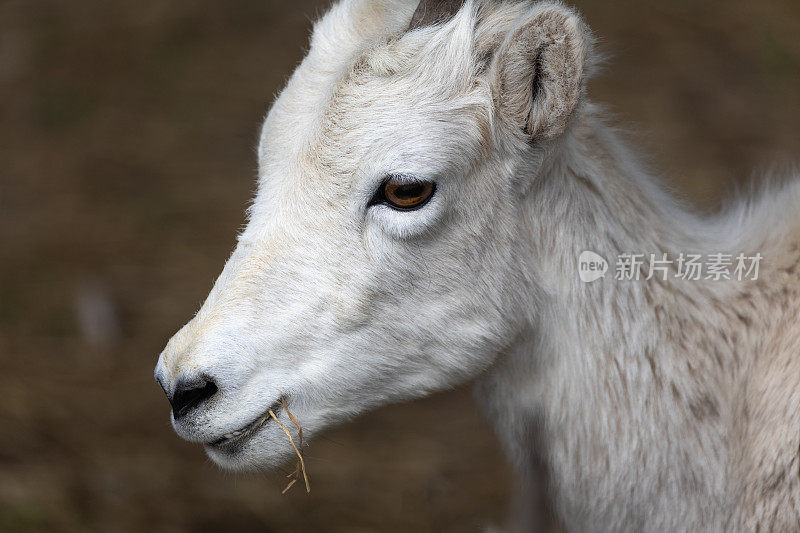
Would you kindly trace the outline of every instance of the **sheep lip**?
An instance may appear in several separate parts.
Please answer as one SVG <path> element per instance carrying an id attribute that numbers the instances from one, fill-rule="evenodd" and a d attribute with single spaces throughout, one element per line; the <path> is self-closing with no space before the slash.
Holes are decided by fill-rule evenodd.
<path id="1" fill-rule="evenodd" d="M 263 426 L 267 424 L 271 418 L 270 411 L 277 414 L 278 410 L 282 405 L 282 399 L 272 404 L 264 413 L 246 425 L 239 429 L 225 434 L 220 438 L 214 441 L 207 443 L 207 446 L 215 448 L 225 448 L 243 442 L 248 438 L 252 436 L 260 430 Z"/>

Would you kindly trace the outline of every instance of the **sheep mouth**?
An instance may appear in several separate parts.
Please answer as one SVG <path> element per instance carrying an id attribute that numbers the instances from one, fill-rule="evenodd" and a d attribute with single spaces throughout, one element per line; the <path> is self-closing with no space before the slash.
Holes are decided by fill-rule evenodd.
<path id="1" fill-rule="evenodd" d="M 229 451 L 233 451 L 254 435 L 272 419 L 270 411 L 277 416 L 278 412 L 282 405 L 283 399 L 280 399 L 273 404 L 260 416 L 248 424 L 237 430 L 225 434 L 220 438 L 214 441 L 205 444 L 212 448 Z"/>

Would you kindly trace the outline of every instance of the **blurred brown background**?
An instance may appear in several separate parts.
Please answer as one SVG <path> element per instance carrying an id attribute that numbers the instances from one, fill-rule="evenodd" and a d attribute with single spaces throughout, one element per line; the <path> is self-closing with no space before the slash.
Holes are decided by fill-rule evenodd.
<path id="1" fill-rule="evenodd" d="M 271 98 L 300 59 L 311 23 L 327 3 L 314 0 L 174 0 L 0 0 L 0 523 L 0 531 L 477 531 L 487 523 L 503 523 L 513 479 L 487 423 L 480 417 L 466 389 L 405 405 L 385 408 L 315 440 L 307 453 L 313 491 L 308 497 L 298 488 L 281 497 L 281 473 L 238 475 L 221 472 L 206 459 L 202 450 L 179 440 L 169 427 L 167 403 L 151 376 L 156 357 L 166 341 L 197 309 L 232 248 L 254 185 L 256 132 Z M 581 0 L 577 4 L 599 36 L 610 61 L 590 87 L 592 98 L 605 102 L 668 181 L 698 206 L 707 209 L 760 168 L 800 160 L 800 3 L 796 0 Z"/>

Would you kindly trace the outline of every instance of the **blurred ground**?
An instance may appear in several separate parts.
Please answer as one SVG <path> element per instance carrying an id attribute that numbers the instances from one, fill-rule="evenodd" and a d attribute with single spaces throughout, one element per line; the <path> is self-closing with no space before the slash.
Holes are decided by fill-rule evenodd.
<path id="1" fill-rule="evenodd" d="M 199 448 L 180 441 L 169 427 L 167 402 L 152 378 L 152 367 L 164 343 L 198 307 L 230 252 L 254 183 L 256 130 L 271 98 L 300 58 L 312 19 L 326 3 L 315 1 L 3 0 L 0 4 L 0 419 L 0 531 L 445 531 L 477 531 L 482 524 L 503 522 L 513 479 L 487 423 L 479 416 L 466 390 L 381 410 L 317 439 L 308 451 L 313 493 L 281 495 L 281 474 L 231 475 L 214 468 Z M 583 0 L 578 3 L 611 58 L 589 90 L 594 99 L 606 103 L 673 185 L 699 206 L 708 208 L 759 169 L 800 159 L 800 4 L 795 0 L 675 0 Z"/>

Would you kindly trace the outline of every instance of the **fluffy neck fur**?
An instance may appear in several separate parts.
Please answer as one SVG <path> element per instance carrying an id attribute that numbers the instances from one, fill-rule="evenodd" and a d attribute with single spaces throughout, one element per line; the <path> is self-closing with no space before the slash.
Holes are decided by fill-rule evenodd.
<path id="1" fill-rule="evenodd" d="M 614 262 L 619 253 L 750 253 L 771 248 L 756 235 L 742 235 L 734 222 L 748 217 L 740 213 L 705 221 L 687 212 L 659 188 L 654 179 L 641 169 L 616 135 L 597 118 L 596 108 L 587 104 L 571 130 L 549 156 L 528 197 L 526 220 L 530 246 L 523 251 L 531 274 L 529 331 L 520 335 L 519 339 L 478 386 L 477 392 L 515 464 L 525 477 L 536 471 L 547 473 L 555 510 L 570 531 L 714 530 L 729 522 L 738 495 L 731 488 L 740 474 L 733 459 L 748 452 L 731 444 L 731 435 L 742 432 L 744 403 L 737 396 L 752 347 L 749 331 L 765 331 L 763 285 L 756 282 L 660 280 L 614 281 Z M 583 250 L 596 251 L 610 263 L 607 277 L 587 285 L 579 281 L 576 259 Z M 760 210 L 752 207 L 750 220 L 757 220 Z M 762 263 L 762 280 L 771 265 Z M 759 249 L 739 249 L 756 244 Z"/>

